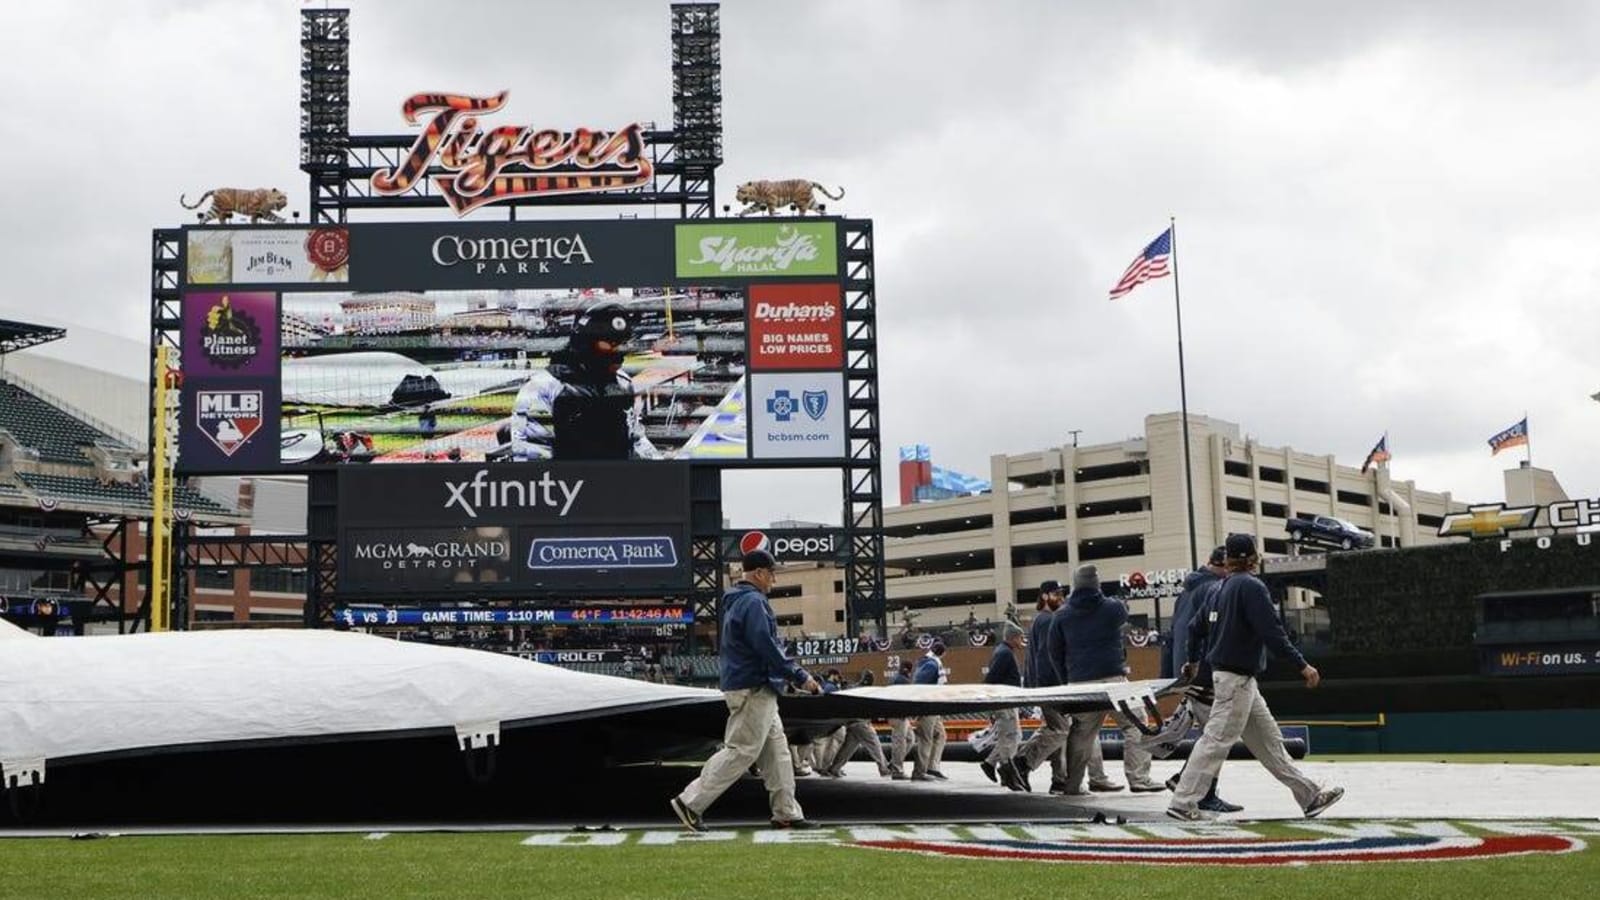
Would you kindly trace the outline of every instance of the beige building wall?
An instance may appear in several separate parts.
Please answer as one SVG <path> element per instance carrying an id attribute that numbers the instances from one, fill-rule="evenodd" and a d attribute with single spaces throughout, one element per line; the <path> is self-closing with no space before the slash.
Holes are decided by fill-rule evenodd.
<path id="1" fill-rule="evenodd" d="M 1130 574 L 1190 569 L 1182 419 L 1178 412 L 1146 416 L 1144 434 L 1119 442 L 991 457 L 992 494 L 885 509 L 887 565 L 908 574 L 888 581 L 891 631 L 903 607 L 919 610 L 918 626 L 959 624 L 972 612 L 980 619 L 998 619 L 1012 602 L 1021 611 L 1031 610 L 1039 583 L 1048 579 L 1065 580 L 1072 566 L 1094 561 L 1106 581 Z M 1412 481 L 1394 482 L 1383 467 L 1362 473 L 1358 467 L 1340 464 L 1332 455 L 1265 445 L 1228 421 L 1190 414 L 1196 548 L 1202 559 L 1231 532 L 1253 532 L 1267 555 L 1290 555 L 1284 519 L 1295 514 L 1336 516 L 1374 532 L 1381 548 L 1433 543 L 1443 515 L 1466 508 L 1448 492 L 1420 491 Z M 1155 599 L 1134 599 L 1130 612 L 1156 618 Z"/>

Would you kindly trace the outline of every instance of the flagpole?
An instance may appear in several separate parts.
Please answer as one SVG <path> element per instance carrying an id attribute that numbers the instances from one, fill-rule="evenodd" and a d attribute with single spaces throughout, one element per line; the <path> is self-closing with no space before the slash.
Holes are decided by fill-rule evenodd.
<path id="1" fill-rule="evenodd" d="M 1189 417 L 1187 408 L 1186 384 L 1181 313 L 1181 299 L 1179 284 L 1175 217 L 1169 217 L 1169 227 L 1177 334 L 1177 344 L 1180 378 L 1180 398 L 1183 432 L 1185 477 L 1191 569 L 1198 568 L 1197 537 L 1196 532 Z"/>

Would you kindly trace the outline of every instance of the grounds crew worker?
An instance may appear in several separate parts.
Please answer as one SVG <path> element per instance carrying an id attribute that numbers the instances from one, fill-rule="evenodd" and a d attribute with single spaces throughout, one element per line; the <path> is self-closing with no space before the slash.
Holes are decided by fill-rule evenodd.
<path id="1" fill-rule="evenodd" d="M 917 781 L 936 780 L 949 780 L 940 770 L 943 752 L 946 742 L 946 730 L 942 718 L 936 715 L 923 715 L 917 719 L 915 728 L 917 741 L 912 779 Z M 942 640 L 934 639 L 928 651 L 918 665 L 913 676 L 913 684 L 940 684 L 946 681 L 940 660 L 946 648 Z"/>
<path id="2" fill-rule="evenodd" d="M 1051 621 L 1051 660 L 1057 667 L 1057 680 L 1072 685 L 1126 682 L 1126 658 L 1123 633 L 1128 617 L 1126 605 L 1119 599 L 1102 594 L 1096 566 L 1082 564 L 1073 573 L 1071 594 Z M 1098 741 L 1104 714 L 1100 711 L 1073 714 L 1068 747 L 1068 794 L 1081 793 L 1094 742 Z M 1166 789 L 1149 778 L 1151 752 L 1138 742 L 1139 730 L 1118 716 L 1124 731 L 1123 764 L 1130 792 L 1158 792 Z"/>
<path id="3" fill-rule="evenodd" d="M 1029 629 L 1027 641 L 1027 686 L 1031 688 L 1058 686 L 1054 668 L 1048 661 L 1047 647 L 1050 622 L 1061 601 L 1061 590 L 1058 582 L 1051 580 L 1041 583 L 1039 605 Z M 1041 705 L 1041 713 L 1044 723 L 1022 747 L 1012 761 L 1018 782 L 1024 790 L 1032 791 L 1027 774 L 1047 757 L 1054 768 L 1067 739 L 1070 720 L 1054 706 Z"/>
<path id="4" fill-rule="evenodd" d="M 1195 676 L 1202 647 L 1213 671 L 1213 700 L 1208 723 L 1191 754 L 1167 813 L 1182 821 L 1200 821 L 1210 817 L 1197 806 L 1236 741 L 1242 740 L 1256 760 L 1291 791 L 1307 818 L 1317 816 L 1343 796 L 1343 788 L 1322 789 L 1295 766 L 1286 752 L 1279 727 L 1256 686 L 1265 648 L 1296 665 L 1309 688 L 1316 688 L 1321 674 L 1294 648 L 1274 611 L 1267 587 L 1252 573 L 1259 562 L 1253 534 L 1233 534 L 1224 542 L 1228 576 L 1211 600 L 1214 607 L 1191 621 L 1184 675 Z"/>
<path id="5" fill-rule="evenodd" d="M 743 576 L 724 596 L 719 642 L 721 666 L 720 684 L 729 712 L 722 748 L 706 762 L 699 776 L 669 802 L 672 809 L 689 831 L 705 831 L 702 815 L 709 806 L 748 771 L 752 764 L 758 764 L 768 791 L 774 828 L 811 827 L 794 796 L 794 773 L 788 757 L 784 727 L 778 711 L 778 695 L 787 683 L 794 683 L 810 694 L 820 693 L 819 682 L 783 653 L 767 594 L 775 583 L 775 559 L 768 551 L 758 549 L 743 555 Z"/>
<path id="6" fill-rule="evenodd" d="M 1170 638 L 1162 649 L 1161 678 L 1176 678 L 1183 661 L 1188 659 L 1189 627 L 1194 616 L 1208 614 L 1217 591 L 1227 573 L 1225 562 L 1225 548 L 1219 545 L 1212 552 L 1205 566 L 1192 572 L 1184 581 L 1182 591 L 1176 601 L 1171 618 L 1172 629 Z M 1212 697 L 1212 672 L 1201 648 L 1199 670 L 1191 681 L 1187 702 L 1202 730 L 1210 716 Z M 1199 801 L 1198 809 L 1219 813 L 1234 813 L 1242 811 L 1244 807 L 1224 801 L 1216 794 L 1217 780 L 1213 779 L 1204 798 Z M 1175 790 L 1182 774 L 1181 770 L 1166 781 L 1167 790 Z"/>
<path id="7" fill-rule="evenodd" d="M 993 714 L 993 727 L 996 741 L 988 756 L 980 763 L 984 773 L 992 778 L 997 771 L 1000 780 L 1009 790 L 1020 791 L 1024 789 L 1012 761 L 1020 743 L 1020 729 L 1018 711 L 1015 707 L 998 711 Z M 1003 625 L 1001 643 L 995 648 L 983 683 L 1021 687 L 1021 672 L 1016 660 L 1016 651 L 1022 650 L 1023 634 L 1021 627 L 1009 621 Z"/>
<path id="8" fill-rule="evenodd" d="M 907 778 L 903 769 L 905 760 L 914 743 L 911 721 L 905 718 L 891 718 L 889 722 L 891 737 L 890 769 L 892 780 L 903 780 Z M 897 672 L 888 680 L 890 686 L 912 684 L 913 665 L 908 661 L 902 661 Z"/>

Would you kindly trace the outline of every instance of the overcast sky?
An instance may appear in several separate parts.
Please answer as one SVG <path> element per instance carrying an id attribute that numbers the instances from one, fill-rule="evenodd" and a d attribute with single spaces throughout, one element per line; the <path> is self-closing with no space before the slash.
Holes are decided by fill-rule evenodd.
<path id="1" fill-rule="evenodd" d="M 1502 472 L 1523 450 L 1490 457 L 1485 439 L 1529 414 L 1535 463 L 1554 469 L 1571 495 L 1599 495 L 1600 261 L 1600 165 L 1600 6 L 1592 3 L 979 2 L 730 2 L 722 7 L 726 150 L 721 193 L 747 178 L 806 177 L 849 192 L 829 210 L 875 219 L 887 487 L 893 497 L 896 445 L 930 443 L 937 464 L 986 475 L 989 455 L 1064 443 L 1071 428 L 1088 444 L 1140 434 L 1144 414 L 1178 407 L 1170 278 L 1112 304 L 1105 295 L 1138 250 L 1177 216 L 1191 411 L 1238 422 L 1252 436 L 1357 464 L 1387 430 L 1395 477 L 1466 499 L 1502 499 Z M 0 41 L 0 82 L 9 86 L 0 151 L 8 175 L 0 316 L 62 323 L 80 332 L 63 350 L 137 373 L 139 353 L 104 349 L 90 330 L 141 339 L 147 326 L 150 228 L 193 221 L 176 201 L 219 185 L 283 187 L 302 211 L 307 191 L 298 166 L 298 3 L 297 2 L 37 3 L 10 7 Z M 402 132 L 399 104 L 413 91 L 511 92 L 502 121 L 563 127 L 671 119 L 667 2 L 357 2 L 352 13 L 352 127 L 357 134 Z M 781 515 L 835 519 L 837 475 L 779 483 L 730 478 L 730 511 L 741 525 Z"/>

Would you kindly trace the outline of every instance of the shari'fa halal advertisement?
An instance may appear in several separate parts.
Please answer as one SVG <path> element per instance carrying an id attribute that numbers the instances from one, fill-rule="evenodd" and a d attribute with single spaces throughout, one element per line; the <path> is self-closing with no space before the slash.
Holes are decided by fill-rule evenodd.
<path id="1" fill-rule="evenodd" d="M 187 472 L 249 472 L 277 467 L 280 408 L 278 295 L 271 292 L 194 292 L 183 297 L 183 379 L 180 399 L 179 457 Z"/>

